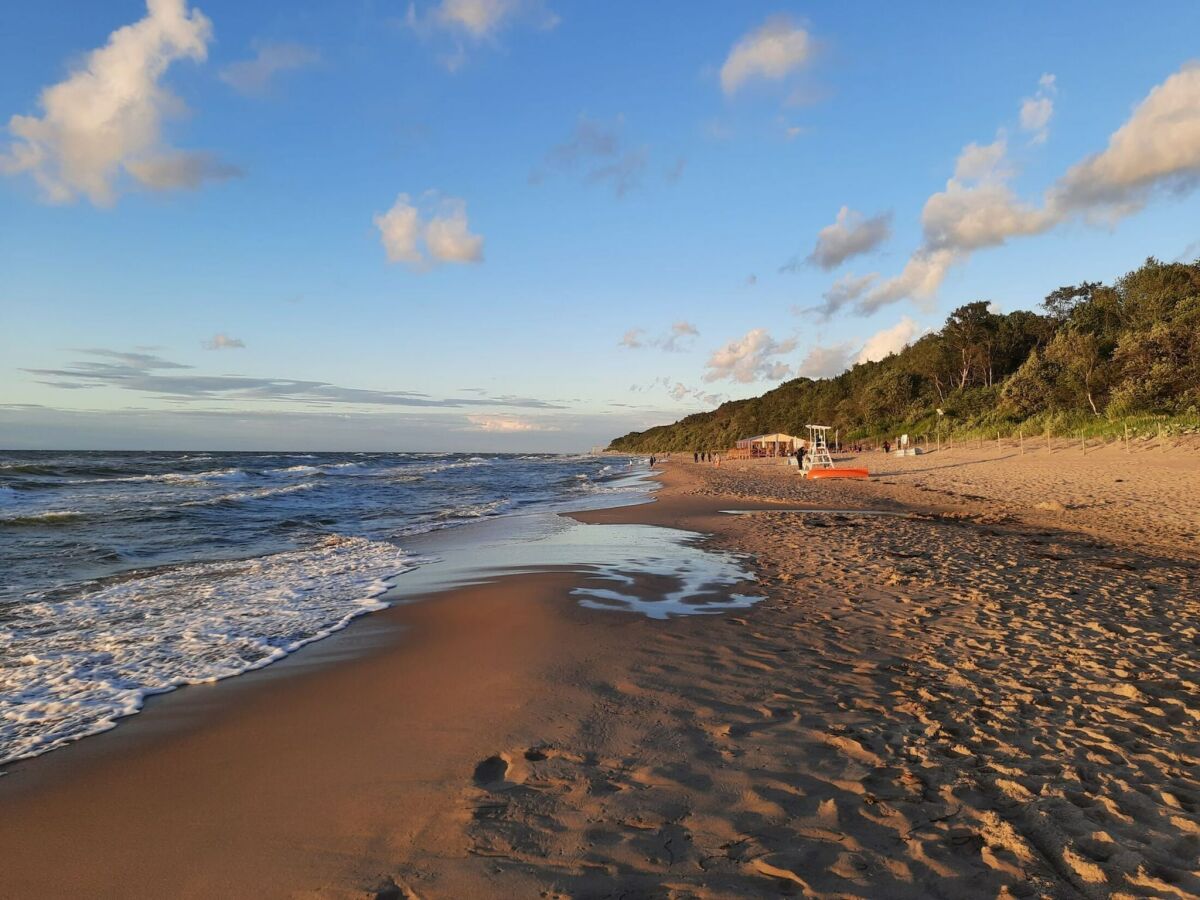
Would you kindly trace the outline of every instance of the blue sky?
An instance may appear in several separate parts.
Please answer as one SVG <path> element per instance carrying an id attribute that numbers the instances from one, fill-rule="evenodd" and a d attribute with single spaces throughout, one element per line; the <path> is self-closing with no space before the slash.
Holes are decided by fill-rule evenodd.
<path id="1" fill-rule="evenodd" d="M 1147 257 L 1200 257 L 1200 71 L 1195 70 L 1200 5 L 1156 3 L 1152 16 L 1121 3 L 840 5 L 739 2 L 582 3 L 565 0 L 440 0 L 360 3 L 97 0 L 6 8 L 0 38 L 0 320 L 0 446 L 291 447 L 339 449 L 583 449 L 619 434 L 763 391 L 793 374 L 824 375 L 898 348 L 966 301 L 989 298 L 1005 309 L 1030 308 L 1059 284 L 1115 277 Z"/>

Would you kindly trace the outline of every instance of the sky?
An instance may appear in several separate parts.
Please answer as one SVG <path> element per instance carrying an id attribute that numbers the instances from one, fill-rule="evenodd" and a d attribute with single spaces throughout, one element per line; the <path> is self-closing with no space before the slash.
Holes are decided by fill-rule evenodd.
<path id="1" fill-rule="evenodd" d="M 1056 286 L 1118 277 L 1152 255 L 1165 260 L 1200 258 L 1200 4 L 1162 1 L 1150 11 L 1119 2 L 834 4 L 705 0 L 415 0 L 236 2 L 232 0 L 93 0 L 7 4 L 0 16 L 0 447 L 85 449 L 584 450 L 622 434 L 764 392 L 787 378 L 827 376 L 902 348 L 967 301 L 990 300 L 1000 309 L 1034 308 Z"/>

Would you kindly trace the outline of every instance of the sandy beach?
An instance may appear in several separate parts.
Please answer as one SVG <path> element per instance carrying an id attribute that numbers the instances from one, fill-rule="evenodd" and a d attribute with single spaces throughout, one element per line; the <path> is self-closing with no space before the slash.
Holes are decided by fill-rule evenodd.
<path id="1" fill-rule="evenodd" d="M 877 475 L 868 483 L 809 483 L 782 466 L 665 464 L 656 503 L 579 514 L 580 521 L 671 526 L 704 533 L 710 546 L 745 554 L 763 600 L 745 611 L 662 620 L 581 608 L 567 593 L 584 578 L 559 572 L 510 576 L 384 611 L 264 672 L 170 694 L 113 731 L 12 767 L 0 781 L 0 896 L 176 897 L 1039 897 L 1200 896 L 1200 459 L 1193 448 L 1077 451 L 992 446 L 895 459 L 872 453 L 860 458 Z"/>

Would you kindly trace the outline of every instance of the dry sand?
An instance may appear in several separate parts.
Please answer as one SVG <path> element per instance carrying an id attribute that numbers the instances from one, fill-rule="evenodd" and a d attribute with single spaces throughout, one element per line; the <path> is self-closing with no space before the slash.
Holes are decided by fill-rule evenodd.
<path id="1" fill-rule="evenodd" d="M 109 734 L 19 766 L 0 782 L 0 894 L 5 896 L 598 897 L 1079 897 L 1200 895 L 1200 552 L 1200 466 L 1194 453 L 1072 455 L 1062 448 L 1051 454 L 961 450 L 901 460 L 864 457 L 883 476 L 870 483 L 803 483 L 782 467 L 667 465 L 659 503 L 581 515 L 587 521 L 673 525 L 709 533 L 713 544 L 748 554 L 766 600 L 737 614 L 658 621 L 580 609 L 565 595 L 575 576 L 519 576 L 379 614 L 376 627 L 406 629 L 370 652 L 312 671 L 182 691 Z M 787 506 L 884 509 L 905 515 L 780 512 Z M 214 698 L 171 727 L 154 727 L 206 691 Z M 718 510 L 776 507 L 742 517 Z"/>

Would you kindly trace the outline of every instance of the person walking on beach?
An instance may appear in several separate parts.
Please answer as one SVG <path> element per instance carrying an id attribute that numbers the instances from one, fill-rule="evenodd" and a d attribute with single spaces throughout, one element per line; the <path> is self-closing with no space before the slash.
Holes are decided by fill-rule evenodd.
<path id="1" fill-rule="evenodd" d="M 699 461 L 699 453 L 694 451 L 693 455 L 693 459 L 694 463 L 698 463 Z"/>
<path id="2" fill-rule="evenodd" d="M 802 444 L 797 448 L 796 455 L 797 466 L 802 472 L 804 465 L 804 458 L 806 453 L 806 449 Z"/>
<path id="3" fill-rule="evenodd" d="M 887 455 L 890 451 L 890 443 L 888 440 L 884 440 L 882 446 L 883 452 Z"/>

